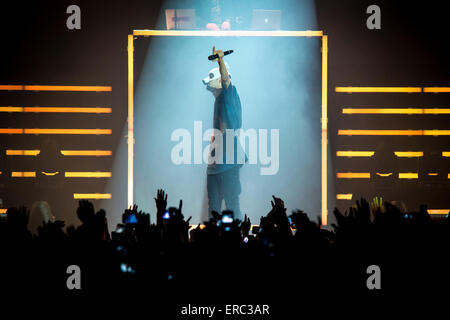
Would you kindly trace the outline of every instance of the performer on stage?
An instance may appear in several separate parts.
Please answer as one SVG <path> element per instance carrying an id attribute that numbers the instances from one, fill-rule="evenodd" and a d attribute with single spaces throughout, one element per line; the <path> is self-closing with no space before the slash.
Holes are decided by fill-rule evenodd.
<path id="1" fill-rule="evenodd" d="M 237 159 L 238 149 L 243 152 L 242 148 L 237 137 L 234 135 L 234 159 L 233 163 L 226 163 L 226 129 L 232 129 L 237 130 L 242 127 L 242 115 L 240 99 L 236 89 L 231 82 L 231 76 L 223 59 L 224 54 L 222 50 L 216 50 L 213 46 L 213 55 L 217 54 L 218 58 L 213 61 L 217 61 L 219 66 L 211 70 L 208 75 L 203 81 L 208 91 L 212 92 L 215 98 L 214 109 L 213 128 L 219 130 L 222 134 L 222 141 L 215 141 L 214 135 L 211 139 L 211 142 L 222 143 L 223 157 L 224 161 L 221 163 L 213 163 L 208 165 L 207 172 L 207 183 L 209 214 L 212 211 L 221 212 L 222 200 L 224 200 L 226 209 L 233 211 L 235 218 L 241 218 L 241 214 L 239 202 L 239 195 L 241 192 L 241 187 L 239 175 L 240 168 L 244 163 L 238 163 Z M 214 156 L 215 149 L 210 154 Z M 244 160 L 247 161 L 246 155 Z"/>

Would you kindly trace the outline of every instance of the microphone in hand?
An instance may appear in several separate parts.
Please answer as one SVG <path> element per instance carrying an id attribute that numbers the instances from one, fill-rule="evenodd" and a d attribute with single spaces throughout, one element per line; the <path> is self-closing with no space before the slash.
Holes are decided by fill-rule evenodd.
<path id="1" fill-rule="evenodd" d="M 215 54 L 208 56 L 208 60 L 211 60 L 209 61 L 216 59 L 220 58 L 219 57 L 219 55 L 218 54 Z M 228 50 L 223 52 L 225 57 L 227 55 L 228 55 L 234 52 L 233 50 Z"/>

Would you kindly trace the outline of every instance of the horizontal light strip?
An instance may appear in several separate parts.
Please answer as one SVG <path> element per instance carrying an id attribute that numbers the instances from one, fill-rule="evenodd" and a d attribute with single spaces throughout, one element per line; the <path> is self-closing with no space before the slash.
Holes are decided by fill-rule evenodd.
<path id="1" fill-rule="evenodd" d="M 343 114 L 436 114 L 434 115 L 441 114 L 450 114 L 450 108 L 343 108 L 342 111 Z"/>
<path id="2" fill-rule="evenodd" d="M 399 173 L 398 176 L 399 179 L 418 179 L 418 173 Z"/>
<path id="3" fill-rule="evenodd" d="M 379 173 L 377 172 L 376 174 L 381 177 L 388 177 L 392 175 L 392 173 Z"/>
<path id="4" fill-rule="evenodd" d="M 13 171 L 11 174 L 11 177 L 36 177 L 36 172 L 17 172 Z"/>
<path id="5" fill-rule="evenodd" d="M 111 172 L 103 172 L 96 171 L 92 172 L 65 172 L 65 177 L 68 178 L 80 177 L 97 178 L 106 178 L 111 177 Z M 36 172 L 12 172 L 11 175 L 13 177 L 36 177 Z M 42 172 L 44 175 L 49 176 L 53 176 L 59 173 L 60 172 Z"/>
<path id="6" fill-rule="evenodd" d="M 350 130 L 338 130 L 338 135 L 388 135 L 419 136 L 423 135 L 430 136 L 443 136 L 450 135 L 450 130 L 354 130 L 348 129 Z"/>
<path id="7" fill-rule="evenodd" d="M 23 129 L 25 130 L 25 134 L 93 134 L 97 135 L 104 134 L 111 134 L 112 130 L 110 129 Z"/>
<path id="8" fill-rule="evenodd" d="M 336 194 L 336 199 L 339 200 L 351 200 L 352 198 L 352 194 Z"/>
<path id="9" fill-rule="evenodd" d="M 424 87 L 423 90 L 423 92 L 433 93 L 437 93 L 450 92 L 450 87 Z"/>
<path id="10" fill-rule="evenodd" d="M 420 87 L 335 87 L 335 91 L 337 92 L 354 93 L 418 93 L 422 92 L 422 88 Z"/>
<path id="11" fill-rule="evenodd" d="M 0 107 L 0 112 L 23 112 L 23 107 L 15 107 L 10 106 L 6 107 Z"/>
<path id="12" fill-rule="evenodd" d="M 373 151 L 337 151 L 336 154 L 337 156 L 342 157 L 369 157 L 373 156 L 375 152 Z"/>
<path id="13" fill-rule="evenodd" d="M 338 130 L 338 135 L 409 135 L 407 136 L 423 135 L 423 130 L 353 130 L 349 129 L 351 130 Z"/>
<path id="14" fill-rule="evenodd" d="M 112 91 L 112 86 L 64 86 L 42 85 L 0 85 L 0 90 L 6 90 L 10 91 L 14 90 L 25 91 L 83 91 L 104 92 L 108 92 Z"/>
<path id="15" fill-rule="evenodd" d="M 74 199 L 111 199 L 111 194 L 109 193 L 74 193 L 73 195 Z"/>
<path id="16" fill-rule="evenodd" d="M 14 128 L 16 129 L 12 128 L 0 128 L 0 134 L 22 134 L 24 133 L 24 129 Z"/>
<path id="17" fill-rule="evenodd" d="M 438 173 L 428 173 L 429 176 L 438 176 Z"/>
<path id="18" fill-rule="evenodd" d="M 337 178 L 370 178 L 370 173 L 364 173 L 346 172 L 339 172 L 341 173 L 337 173 Z"/>
<path id="19" fill-rule="evenodd" d="M 428 214 L 443 215 L 445 215 L 449 213 L 450 211 L 450 209 L 429 209 L 427 210 Z"/>
<path id="20" fill-rule="evenodd" d="M 431 135 L 435 136 L 444 135 L 450 135 L 450 130 L 424 130 L 424 135 Z"/>
<path id="21" fill-rule="evenodd" d="M 111 177 L 111 172 L 100 172 L 97 171 L 93 172 L 65 172 L 65 177 L 91 177 L 100 178 Z"/>
<path id="22" fill-rule="evenodd" d="M 60 173 L 58 171 L 54 172 L 43 172 L 42 170 L 42 174 L 46 176 L 54 176 L 58 174 Z"/>
<path id="23" fill-rule="evenodd" d="M 33 156 L 35 156 L 39 154 L 40 152 L 40 150 L 15 150 L 7 149 L 5 154 L 9 156 L 16 155 Z"/>
<path id="24" fill-rule="evenodd" d="M 7 209 L 5 208 L 0 208 L 0 214 L 6 214 L 7 213 Z"/>
<path id="25" fill-rule="evenodd" d="M 419 151 L 394 151 L 394 154 L 398 157 L 423 157 L 423 152 Z"/>
<path id="26" fill-rule="evenodd" d="M 0 107 L 0 112 L 16 112 L 39 113 L 94 113 L 111 113 L 111 108 L 95 107 Z"/>
<path id="27" fill-rule="evenodd" d="M 61 153 L 65 156 L 110 156 L 112 155 L 112 151 L 110 150 L 61 150 Z"/>
<path id="28" fill-rule="evenodd" d="M 109 129 L 40 129 L 34 128 L 20 129 L 14 128 L 16 129 L 6 128 L 0 128 L 0 134 L 93 134 L 97 135 L 104 134 L 111 134 L 113 130 Z"/>
<path id="29" fill-rule="evenodd" d="M 40 112 L 57 113 L 111 113 L 111 108 L 99 107 L 24 107 L 24 112 L 31 112 L 36 113 Z"/>
<path id="30" fill-rule="evenodd" d="M 65 156 L 110 156 L 112 155 L 112 151 L 110 150 L 63 150 L 59 151 Z M 40 152 L 40 150 L 15 150 L 10 149 L 6 150 L 6 155 L 11 156 L 15 155 L 28 156 L 37 156 Z"/>
<path id="31" fill-rule="evenodd" d="M 282 30 L 276 31 L 244 31 L 240 30 L 218 31 L 212 31 L 204 30 L 200 31 L 190 30 L 133 30 L 133 35 L 136 36 L 222 36 L 267 36 L 290 37 L 294 36 L 301 37 L 311 37 L 315 36 L 320 37 L 323 35 L 323 31 L 286 31 Z"/>
<path id="32" fill-rule="evenodd" d="M 443 157 L 450 157 L 450 151 L 443 151 L 442 154 Z"/>

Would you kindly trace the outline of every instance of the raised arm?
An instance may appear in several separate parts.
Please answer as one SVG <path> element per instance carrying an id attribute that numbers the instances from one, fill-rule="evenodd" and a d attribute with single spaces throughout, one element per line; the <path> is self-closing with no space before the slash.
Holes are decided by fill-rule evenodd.
<path id="1" fill-rule="evenodd" d="M 224 54 L 222 50 L 215 50 L 215 46 L 213 46 L 213 54 L 217 54 L 219 57 L 217 60 L 219 65 L 219 69 L 221 76 L 222 86 L 226 89 L 228 88 L 231 82 L 229 76 L 225 63 L 223 60 L 223 58 Z"/>

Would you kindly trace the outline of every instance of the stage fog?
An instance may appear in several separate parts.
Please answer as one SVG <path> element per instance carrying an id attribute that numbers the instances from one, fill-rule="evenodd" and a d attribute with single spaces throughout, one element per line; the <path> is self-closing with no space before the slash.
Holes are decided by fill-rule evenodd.
<path id="1" fill-rule="evenodd" d="M 135 144 L 134 201 L 142 210 L 152 213 L 152 222 L 155 221 L 155 207 L 153 198 L 158 188 L 163 188 L 168 194 L 168 206 L 178 206 L 178 200 L 183 198 L 183 212 L 186 217 L 192 216 L 191 224 L 207 220 L 206 163 L 202 160 L 200 164 L 194 162 L 194 123 L 201 124 L 201 139 L 206 130 L 213 128 L 214 98 L 202 82 L 210 69 L 217 66 L 217 62 L 208 61 L 207 57 L 212 53 L 212 47 L 223 50 L 233 49 L 234 53 L 223 58 L 229 65 L 231 80 L 240 97 L 242 108 L 242 129 L 266 130 L 267 136 L 267 156 L 272 159 L 272 164 L 262 164 L 260 156 L 261 139 L 258 135 L 257 164 L 245 163 L 239 172 L 242 189 L 240 197 L 241 211 L 250 217 L 253 223 L 259 223 L 259 218 L 271 209 L 270 199 L 273 194 L 284 199 L 288 210 L 302 209 L 315 219 L 320 213 L 321 186 L 320 171 L 320 137 L 321 87 L 320 44 L 318 39 L 302 37 L 155 37 L 135 40 L 136 73 L 135 110 Z M 173 160 L 173 149 L 179 142 L 170 138 L 176 129 L 184 129 L 191 133 L 191 164 L 176 164 Z M 279 132 L 279 147 L 274 149 L 271 133 Z M 208 148 L 209 141 L 202 141 L 201 152 Z M 267 175 L 261 169 L 271 167 Z M 246 149 L 247 156 L 250 151 L 247 142 Z"/>

